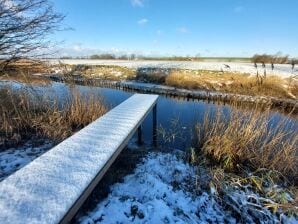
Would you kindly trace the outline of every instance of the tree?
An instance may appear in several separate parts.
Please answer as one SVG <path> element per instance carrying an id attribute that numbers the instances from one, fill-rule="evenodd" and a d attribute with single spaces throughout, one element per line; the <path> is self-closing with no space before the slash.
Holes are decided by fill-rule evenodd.
<path id="1" fill-rule="evenodd" d="M 292 71 L 294 71 L 295 65 L 298 64 L 298 59 L 292 59 L 291 62 L 292 67 Z"/>
<path id="2" fill-rule="evenodd" d="M 103 54 L 97 55 L 99 54 L 92 55 L 91 54 L 90 59 L 115 59 L 115 55 L 107 53 Z"/>
<path id="3" fill-rule="evenodd" d="M 54 11 L 52 3 L 47 0 L 0 0 L 0 57 L 2 65 L 21 58 L 28 57 L 35 57 L 44 55 L 47 48 L 53 44 L 53 42 L 49 40 L 48 36 L 56 31 L 60 30 L 61 21 L 64 19 L 64 15 L 61 14 Z"/>
<path id="4" fill-rule="evenodd" d="M 288 62 L 288 56 L 283 56 L 281 52 L 276 53 L 278 54 L 273 55 L 261 54 L 263 55 L 255 54 L 252 58 L 252 60 L 254 64 L 255 68 L 257 68 L 257 63 L 261 63 L 263 68 L 266 68 L 266 64 L 270 63 L 271 65 L 271 69 L 274 70 L 274 64 L 283 64 Z"/>
<path id="5" fill-rule="evenodd" d="M 131 54 L 130 55 L 130 60 L 135 60 L 136 59 L 136 55 L 133 53 Z"/>

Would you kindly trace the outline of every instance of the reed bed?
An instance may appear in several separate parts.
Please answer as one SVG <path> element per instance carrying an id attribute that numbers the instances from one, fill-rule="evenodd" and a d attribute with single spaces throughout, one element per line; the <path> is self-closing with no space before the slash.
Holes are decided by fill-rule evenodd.
<path id="1" fill-rule="evenodd" d="M 201 122 L 197 123 L 195 128 L 196 134 L 195 147 L 191 148 L 187 154 L 187 160 L 197 167 L 197 182 L 193 187 L 198 190 L 202 189 L 209 190 L 218 202 L 241 223 L 258 223 L 265 220 L 278 221 L 288 223 L 283 219 L 286 217 L 293 217 L 294 221 L 298 216 L 298 192 L 297 188 L 298 178 L 298 144 L 297 124 L 294 117 L 288 118 L 275 117 L 269 109 L 259 108 L 249 111 L 235 105 L 230 112 L 220 109 L 216 111 L 207 111 Z M 205 177 L 206 181 L 202 181 Z"/>
<path id="2" fill-rule="evenodd" d="M 59 98 L 51 99 L 37 94 L 29 88 L 16 90 L 10 86 L 0 89 L 0 148 L 20 143 L 22 141 L 33 137 L 50 139 L 58 142 L 68 137 L 105 113 L 106 109 L 101 98 L 99 96 L 92 94 L 80 94 L 77 90 L 73 90 L 64 102 L 59 102 Z"/>
<path id="3" fill-rule="evenodd" d="M 222 72 L 208 71 L 178 70 L 174 70 L 165 78 L 165 84 L 171 86 L 180 88 L 208 90 L 219 91 L 230 93 L 257 96 L 269 96 L 283 98 L 294 98 L 294 99 L 298 97 L 297 92 L 298 84 L 296 80 L 292 81 L 290 85 L 288 80 L 283 79 L 276 76 L 270 76 L 264 77 L 263 74 L 258 76 L 254 76 L 247 74 L 243 74 L 232 72 Z"/>
<path id="4" fill-rule="evenodd" d="M 21 73 L 26 75 L 30 75 L 36 73 L 47 73 L 51 70 L 48 69 L 50 68 L 49 65 L 42 61 L 38 60 L 20 59 L 21 60 L 12 61 L 8 63 L 5 62 L 0 60 L 0 76 L 9 74 L 10 75 L 17 75 Z"/>
<path id="5" fill-rule="evenodd" d="M 255 172 L 261 169 L 271 170 L 279 174 L 278 177 L 285 177 L 289 182 L 298 184 L 298 136 L 295 124 L 287 118 L 283 118 L 276 120 L 270 114 L 269 109 L 265 111 L 260 110 L 246 111 L 233 109 L 229 115 L 222 110 L 218 110 L 214 116 L 210 112 L 205 114 L 203 122 L 196 125 L 198 149 L 214 163 L 227 171 L 240 172 L 248 168 L 250 171 Z"/>

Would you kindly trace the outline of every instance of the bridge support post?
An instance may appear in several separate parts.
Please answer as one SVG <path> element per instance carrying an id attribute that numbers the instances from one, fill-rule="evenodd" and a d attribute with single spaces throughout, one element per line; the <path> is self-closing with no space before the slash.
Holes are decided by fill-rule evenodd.
<path id="1" fill-rule="evenodd" d="M 153 108 L 153 131 L 152 135 L 153 139 L 153 147 L 157 147 L 157 105 L 155 104 Z"/>
<path id="2" fill-rule="evenodd" d="M 142 133 L 142 126 L 141 124 L 138 128 L 138 144 L 141 145 L 143 144 Z"/>

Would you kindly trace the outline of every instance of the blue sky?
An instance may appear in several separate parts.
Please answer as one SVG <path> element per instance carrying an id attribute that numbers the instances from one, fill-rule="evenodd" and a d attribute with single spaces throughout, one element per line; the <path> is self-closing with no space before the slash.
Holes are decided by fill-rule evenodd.
<path id="1" fill-rule="evenodd" d="M 53 0 L 56 10 L 66 14 L 65 25 L 74 29 L 54 34 L 54 40 L 63 41 L 60 54 L 77 56 L 103 52 L 122 53 L 137 53 L 149 55 L 186 55 L 217 56 L 250 56 L 256 53 L 275 53 L 279 51 L 294 57 L 298 56 L 298 0 L 172 0 L 69 0 Z"/>

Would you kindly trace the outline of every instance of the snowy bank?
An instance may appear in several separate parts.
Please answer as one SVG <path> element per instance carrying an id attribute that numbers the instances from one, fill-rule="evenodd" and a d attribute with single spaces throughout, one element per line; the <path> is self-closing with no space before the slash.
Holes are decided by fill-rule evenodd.
<path id="1" fill-rule="evenodd" d="M 231 186 L 226 188 L 227 192 L 221 200 L 217 195 L 216 191 L 213 186 L 209 184 L 208 170 L 202 167 L 194 167 L 186 163 L 180 158 L 182 154 L 154 152 L 150 152 L 135 169 L 134 173 L 125 177 L 123 182 L 114 184 L 110 189 L 110 193 L 108 197 L 99 202 L 95 208 L 87 213 L 78 215 L 76 222 L 83 224 L 106 223 L 215 223 L 298 223 L 297 217 L 288 217 L 283 214 L 276 215 L 272 213 L 264 206 L 260 202 L 263 197 L 249 190 L 243 190 L 235 188 Z"/>
<path id="2" fill-rule="evenodd" d="M 195 182 L 195 169 L 184 163 L 174 155 L 158 153 L 150 153 L 136 169 L 134 174 L 125 177 L 123 183 L 119 183 L 112 186 L 110 195 L 106 199 L 99 203 L 95 209 L 84 217 L 80 217 L 78 221 L 84 224 L 99 223 L 186 223 L 214 222 L 223 223 L 224 221 L 235 222 L 233 218 L 225 215 L 224 212 L 214 199 L 205 192 L 196 198 L 189 190 L 186 182 Z"/>

